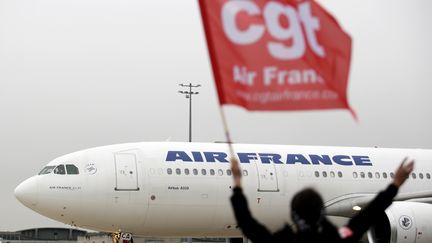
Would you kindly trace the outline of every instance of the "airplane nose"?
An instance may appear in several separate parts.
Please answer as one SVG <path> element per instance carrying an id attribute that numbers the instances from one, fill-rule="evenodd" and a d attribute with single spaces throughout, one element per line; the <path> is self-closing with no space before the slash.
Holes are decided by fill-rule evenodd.
<path id="1" fill-rule="evenodd" d="M 24 181 L 15 188 L 14 194 L 15 196 L 21 203 L 30 208 L 35 207 L 37 204 L 37 200 L 38 188 L 37 181 L 35 177 L 32 177 Z"/>

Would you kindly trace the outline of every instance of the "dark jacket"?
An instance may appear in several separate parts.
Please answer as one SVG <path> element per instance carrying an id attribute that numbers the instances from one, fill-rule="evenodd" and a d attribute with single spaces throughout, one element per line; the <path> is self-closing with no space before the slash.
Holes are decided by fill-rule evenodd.
<path id="1" fill-rule="evenodd" d="M 376 220 L 380 216 L 382 215 L 387 207 L 391 205 L 393 199 L 398 192 L 398 188 L 391 183 L 386 190 L 382 191 L 371 201 L 367 207 L 351 218 L 346 227 L 351 230 L 352 235 L 343 239 L 340 236 L 336 227 L 325 218 L 321 221 L 320 228 L 306 233 L 300 233 L 296 234 L 289 225 L 285 225 L 282 229 L 274 233 L 272 233 L 265 227 L 253 218 L 248 207 L 247 201 L 243 193 L 241 188 L 237 187 L 233 188 L 233 194 L 231 198 L 231 202 L 237 222 L 244 235 L 254 243 L 261 243 L 280 242 L 289 243 L 318 242 L 358 242 L 364 234 Z"/>

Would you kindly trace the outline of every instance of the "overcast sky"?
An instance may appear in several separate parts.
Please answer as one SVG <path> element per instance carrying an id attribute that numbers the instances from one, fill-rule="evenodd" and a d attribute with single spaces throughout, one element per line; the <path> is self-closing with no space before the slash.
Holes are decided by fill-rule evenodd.
<path id="1" fill-rule="evenodd" d="M 178 93 L 180 83 L 202 84 L 193 100 L 193 140 L 201 142 L 225 141 L 218 109 L 218 104 L 198 7 L 197 0 L 0 0 L 0 149 L 1 153 L 0 188 L 0 230 L 16 230 L 34 227 L 66 226 L 39 215 L 20 204 L 13 196 L 13 190 L 20 182 L 37 173 L 47 162 L 63 154 L 95 146 L 138 141 L 186 141 L 188 137 L 188 101 Z M 360 118 L 355 122 L 347 110 L 295 112 L 249 112 L 232 106 L 225 109 L 234 142 L 249 143 L 426 148 L 432 149 L 432 14 L 432 0 L 321 0 L 322 5 L 335 16 L 343 27 L 353 37 L 353 50 L 349 86 L 349 102 Z"/>

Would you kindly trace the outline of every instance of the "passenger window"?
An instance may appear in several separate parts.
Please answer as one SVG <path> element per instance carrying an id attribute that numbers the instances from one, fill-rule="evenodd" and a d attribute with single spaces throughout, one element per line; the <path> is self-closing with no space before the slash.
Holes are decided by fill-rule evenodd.
<path id="1" fill-rule="evenodd" d="M 314 175 L 315 173 L 315 177 L 317 177 L 318 178 L 320 174 L 319 173 L 318 171 L 315 171 Z"/>
<path id="2" fill-rule="evenodd" d="M 428 179 L 432 178 L 431 177 L 429 173 L 426 173 L 426 178 Z"/>
<path id="3" fill-rule="evenodd" d="M 189 175 L 190 173 L 189 169 L 187 167 L 184 172 L 186 174 L 184 175 Z"/>
<path id="4" fill-rule="evenodd" d="M 181 169 L 177 168 L 176 170 L 176 174 L 179 175 L 181 174 Z"/>
<path id="5" fill-rule="evenodd" d="M 55 167 L 56 166 L 48 166 L 44 167 L 40 172 L 39 175 L 48 174 L 52 172 Z"/>
<path id="6" fill-rule="evenodd" d="M 342 171 L 341 173 L 339 170 L 338 175 L 338 177 L 341 178 L 343 177 Z"/>
<path id="7" fill-rule="evenodd" d="M 193 173 L 194 175 L 198 175 L 198 170 L 197 169 L 193 169 Z"/>
<path id="8" fill-rule="evenodd" d="M 210 175 L 215 175 L 215 173 L 214 169 L 210 169 Z"/>
<path id="9" fill-rule="evenodd" d="M 394 173 L 392 171 L 390 174 L 391 179 L 392 178 L 394 178 Z"/>
<path id="10" fill-rule="evenodd" d="M 416 174 L 414 173 L 412 173 L 412 178 L 415 179 L 416 179 Z"/>
<path id="11" fill-rule="evenodd" d="M 330 173 L 330 177 L 334 178 L 335 176 L 335 174 L 332 170 Z"/>
<path id="12" fill-rule="evenodd" d="M 361 178 L 365 178 L 365 173 L 363 172 L 360 173 Z"/>
<path id="13" fill-rule="evenodd" d="M 206 175 L 207 173 L 205 169 L 202 169 L 201 171 L 202 175 Z"/>
<path id="14" fill-rule="evenodd" d="M 221 176 L 223 175 L 223 170 L 221 169 L 218 170 L 218 175 Z"/>
<path id="15" fill-rule="evenodd" d="M 54 173 L 56 174 L 60 174 L 63 175 L 67 173 L 65 173 L 65 169 L 64 165 L 59 165 L 54 169 Z"/>
<path id="16" fill-rule="evenodd" d="M 66 167 L 67 174 L 74 175 L 79 174 L 79 170 L 75 165 L 71 164 L 67 164 Z"/>
<path id="17" fill-rule="evenodd" d="M 423 173 L 419 173 L 419 178 L 422 179 L 424 178 Z"/>
<path id="18" fill-rule="evenodd" d="M 167 174 L 171 175 L 172 173 L 172 169 L 170 168 L 167 169 Z"/>
<path id="19" fill-rule="evenodd" d="M 371 172 L 368 172 L 368 177 L 370 178 L 374 177 L 373 176 Z"/>
<path id="20" fill-rule="evenodd" d="M 230 169 L 226 169 L 228 170 L 226 172 L 228 176 L 231 176 L 232 173 Z"/>
<path id="21" fill-rule="evenodd" d="M 247 170 L 243 170 L 243 176 L 248 176 L 248 171 Z"/>
<path id="22" fill-rule="evenodd" d="M 358 173 L 357 172 L 353 172 L 353 178 L 358 178 Z"/>
<path id="23" fill-rule="evenodd" d="M 375 173 L 375 178 L 379 179 L 380 177 L 380 173 L 378 172 Z"/>
<path id="24" fill-rule="evenodd" d="M 387 173 L 383 172 L 383 178 L 387 179 L 385 178 L 387 178 Z"/>
<path id="25" fill-rule="evenodd" d="M 325 177 L 326 179 L 327 175 L 327 172 L 325 171 L 323 172 L 322 173 L 323 177 Z"/>

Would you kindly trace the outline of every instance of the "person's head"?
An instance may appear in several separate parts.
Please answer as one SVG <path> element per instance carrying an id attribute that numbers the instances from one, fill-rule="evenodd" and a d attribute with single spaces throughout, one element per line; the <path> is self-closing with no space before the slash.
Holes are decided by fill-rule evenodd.
<path id="1" fill-rule="evenodd" d="M 314 189 L 310 188 L 306 188 L 295 195 L 292 200 L 291 205 L 291 216 L 293 221 L 296 225 L 299 231 L 306 231 L 311 230 L 318 229 L 323 216 L 323 201 L 321 197 Z"/>

